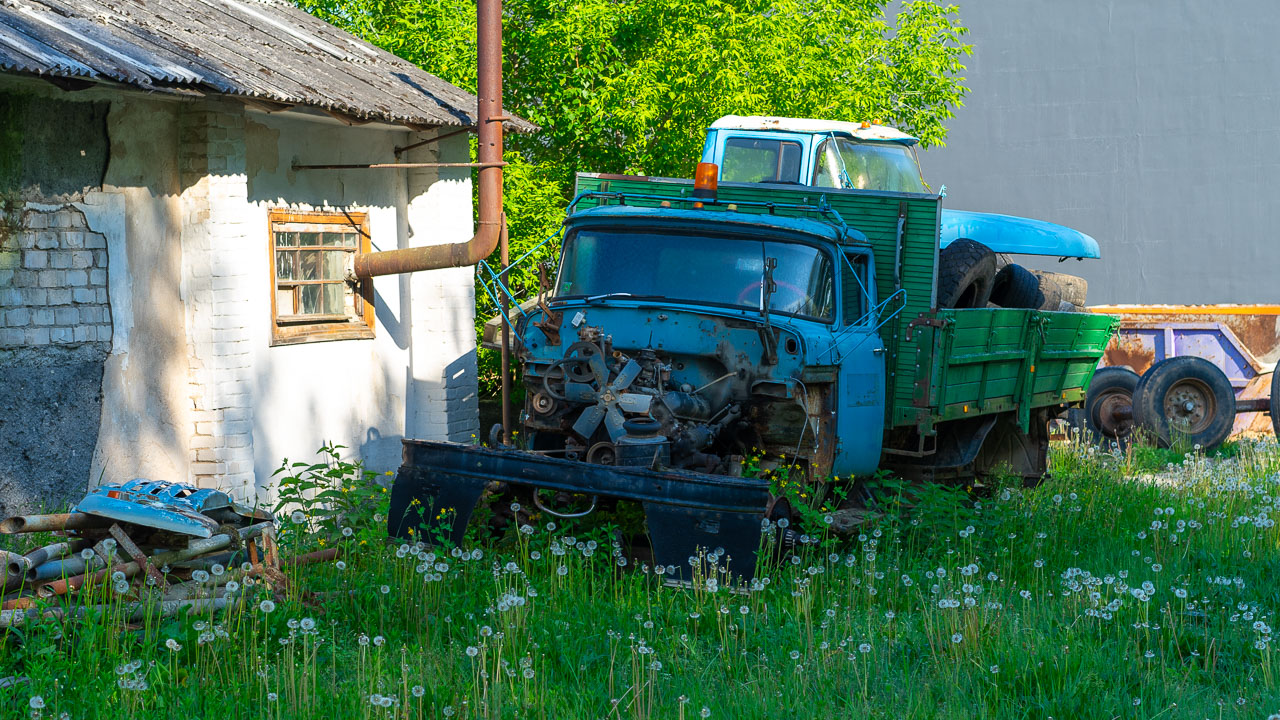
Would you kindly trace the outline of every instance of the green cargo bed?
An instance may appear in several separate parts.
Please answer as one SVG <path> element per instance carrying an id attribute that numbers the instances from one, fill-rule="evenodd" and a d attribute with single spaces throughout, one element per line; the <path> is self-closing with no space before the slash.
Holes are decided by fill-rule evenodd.
<path id="1" fill-rule="evenodd" d="M 917 364 L 911 384 L 912 394 L 894 396 L 891 403 L 894 426 L 914 425 L 924 434 L 929 434 L 936 423 L 998 412 L 1017 411 L 1020 425 L 1026 430 L 1032 408 L 1082 401 L 1100 357 L 1119 323 L 1113 316 L 1079 312 L 1050 312 L 1015 309 L 940 310 L 914 319 L 911 330 L 916 342 Z"/>

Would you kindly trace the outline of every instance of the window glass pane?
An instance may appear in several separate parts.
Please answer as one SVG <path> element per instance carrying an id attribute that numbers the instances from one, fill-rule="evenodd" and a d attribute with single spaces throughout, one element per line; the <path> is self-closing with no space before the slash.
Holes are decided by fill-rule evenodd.
<path id="1" fill-rule="evenodd" d="M 294 314 L 294 291 L 291 287 L 286 289 L 277 289 L 276 294 L 276 313 L 279 315 L 290 315 Z"/>
<path id="2" fill-rule="evenodd" d="M 315 246 L 320 244 L 320 237 L 321 233 L 315 232 L 303 232 L 298 234 L 300 238 L 300 244 L 304 246 Z"/>
<path id="3" fill-rule="evenodd" d="M 328 279 L 339 280 L 344 278 L 346 259 L 349 254 L 344 251 L 331 251 L 323 253 L 323 278 Z"/>
<path id="4" fill-rule="evenodd" d="M 324 297 L 324 308 L 323 312 L 330 314 L 345 314 L 345 294 L 344 292 L 345 284 L 336 283 L 322 285 Z"/>
<path id="5" fill-rule="evenodd" d="M 323 252 L 315 250 L 303 250 L 299 251 L 300 261 L 301 279 L 306 280 L 316 280 L 323 279 L 321 265 Z"/>
<path id="6" fill-rule="evenodd" d="M 721 179 L 727 182 L 785 182 L 794 183 L 799 181 L 800 144 L 788 141 L 742 138 L 732 138 L 726 141 L 722 162 Z"/>
<path id="7" fill-rule="evenodd" d="M 316 314 L 320 312 L 321 302 L 321 285 L 306 285 L 298 287 L 299 297 L 299 301 L 298 314 Z"/>
<path id="8" fill-rule="evenodd" d="M 283 247 L 296 246 L 298 243 L 298 233 L 294 232 L 275 232 L 275 242 L 277 246 Z"/>
<path id="9" fill-rule="evenodd" d="M 276 274 L 278 279 L 290 280 L 297 279 L 295 268 L 295 253 L 291 251 L 278 251 L 276 254 Z"/>
<path id="10" fill-rule="evenodd" d="M 320 234 L 320 243 L 325 246 L 338 247 L 356 247 L 359 235 L 356 232 L 334 231 L 332 232 L 325 232 Z"/>

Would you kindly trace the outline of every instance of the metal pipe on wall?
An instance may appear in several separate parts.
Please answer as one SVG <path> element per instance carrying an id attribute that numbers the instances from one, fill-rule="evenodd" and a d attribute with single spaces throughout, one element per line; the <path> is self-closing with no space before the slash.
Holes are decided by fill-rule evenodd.
<path id="1" fill-rule="evenodd" d="M 353 271 L 357 277 L 364 279 L 378 276 L 442 268 L 474 265 L 492 253 L 498 245 L 501 232 L 503 196 L 503 121 L 509 118 L 502 113 L 502 49 L 501 0 L 477 0 L 478 79 L 477 87 L 478 181 L 479 216 L 475 236 L 466 242 L 356 254 Z"/>
<path id="2" fill-rule="evenodd" d="M 501 241 L 503 246 L 502 262 L 504 278 L 508 260 L 505 244 L 505 218 L 503 214 L 503 122 L 511 119 L 502 112 L 502 0 L 477 0 L 477 7 L 477 136 L 478 198 L 479 214 L 476 234 L 467 242 L 356 254 L 352 274 L 361 279 L 424 270 L 475 265 L 491 254 Z M 504 324 L 502 343 L 502 377 L 503 441 L 510 437 L 509 335 Z"/>

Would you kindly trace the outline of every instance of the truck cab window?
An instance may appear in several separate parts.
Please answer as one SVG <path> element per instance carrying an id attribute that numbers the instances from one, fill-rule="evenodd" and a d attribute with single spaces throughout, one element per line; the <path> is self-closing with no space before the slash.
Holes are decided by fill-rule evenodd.
<path id="1" fill-rule="evenodd" d="M 812 184 L 821 187 L 847 187 L 842 172 L 847 176 L 847 184 L 855 189 L 919 193 L 926 192 L 915 154 L 912 148 L 894 143 L 880 142 L 858 142 L 843 138 L 825 139 L 818 147 Z"/>
<path id="2" fill-rule="evenodd" d="M 725 143 L 722 165 L 721 180 L 727 182 L 774 183 L 796 183 L 800 181 L 801 146 L 799 142 L 749 138 L 730 138 Z"/>
<path id="3" fill-rule="evenodd" d="M 867 268 L 868 256 L 860 253 L 845 253 L 841 261 L 841 312 L 843 325 L 852 325 L 862 319 L 872 304 L 867 294 L 870 290 Z"/>

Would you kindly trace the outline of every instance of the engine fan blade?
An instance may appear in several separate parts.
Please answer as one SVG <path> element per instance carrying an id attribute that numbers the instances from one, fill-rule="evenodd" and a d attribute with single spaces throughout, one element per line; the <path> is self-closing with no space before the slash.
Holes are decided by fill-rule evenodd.
<path id="1" fill-rule="evenodd" d="M 616 407 L 610 406 L 604 416 L 604 420 L 606 428 L 612 441 L 616 443 L 625 434 L 625 430 L 623 426 L 624 418 L 621 411 Z"/>
<path id="2" fill-rule="evenodd" d="M 572 430 L 584 440 L 589 440 L 599 425 L 602 419 L 606 418 L 606 408 L 599 405 L 595 405 L 584 409 L 582 413 L 572 427 Z"/>
<path id="3" fill-rule="evenodd" d="M 627 364 L 623 367 L 611 385 L 612 390 L 619 391 L 626 389 L 635 379 L 640 373 L 642 369 L 640 365 L 634 360 L 628 360 Z"/>
<path id="4" fill-rule="evenodd" d="M 617 405 L 620 410 L 629 413 L 647 413 L 651 407 L 653 398 L 651 395 L 636 393 L 621 393 L 618 397 Z"/>
<path id="5" fill-rule="evenodd" d="M 599 400 L 599 392 L 589 384 L 573 382 L 565 382 L 565 398 L 573 402 L 593 404 Z"/>

